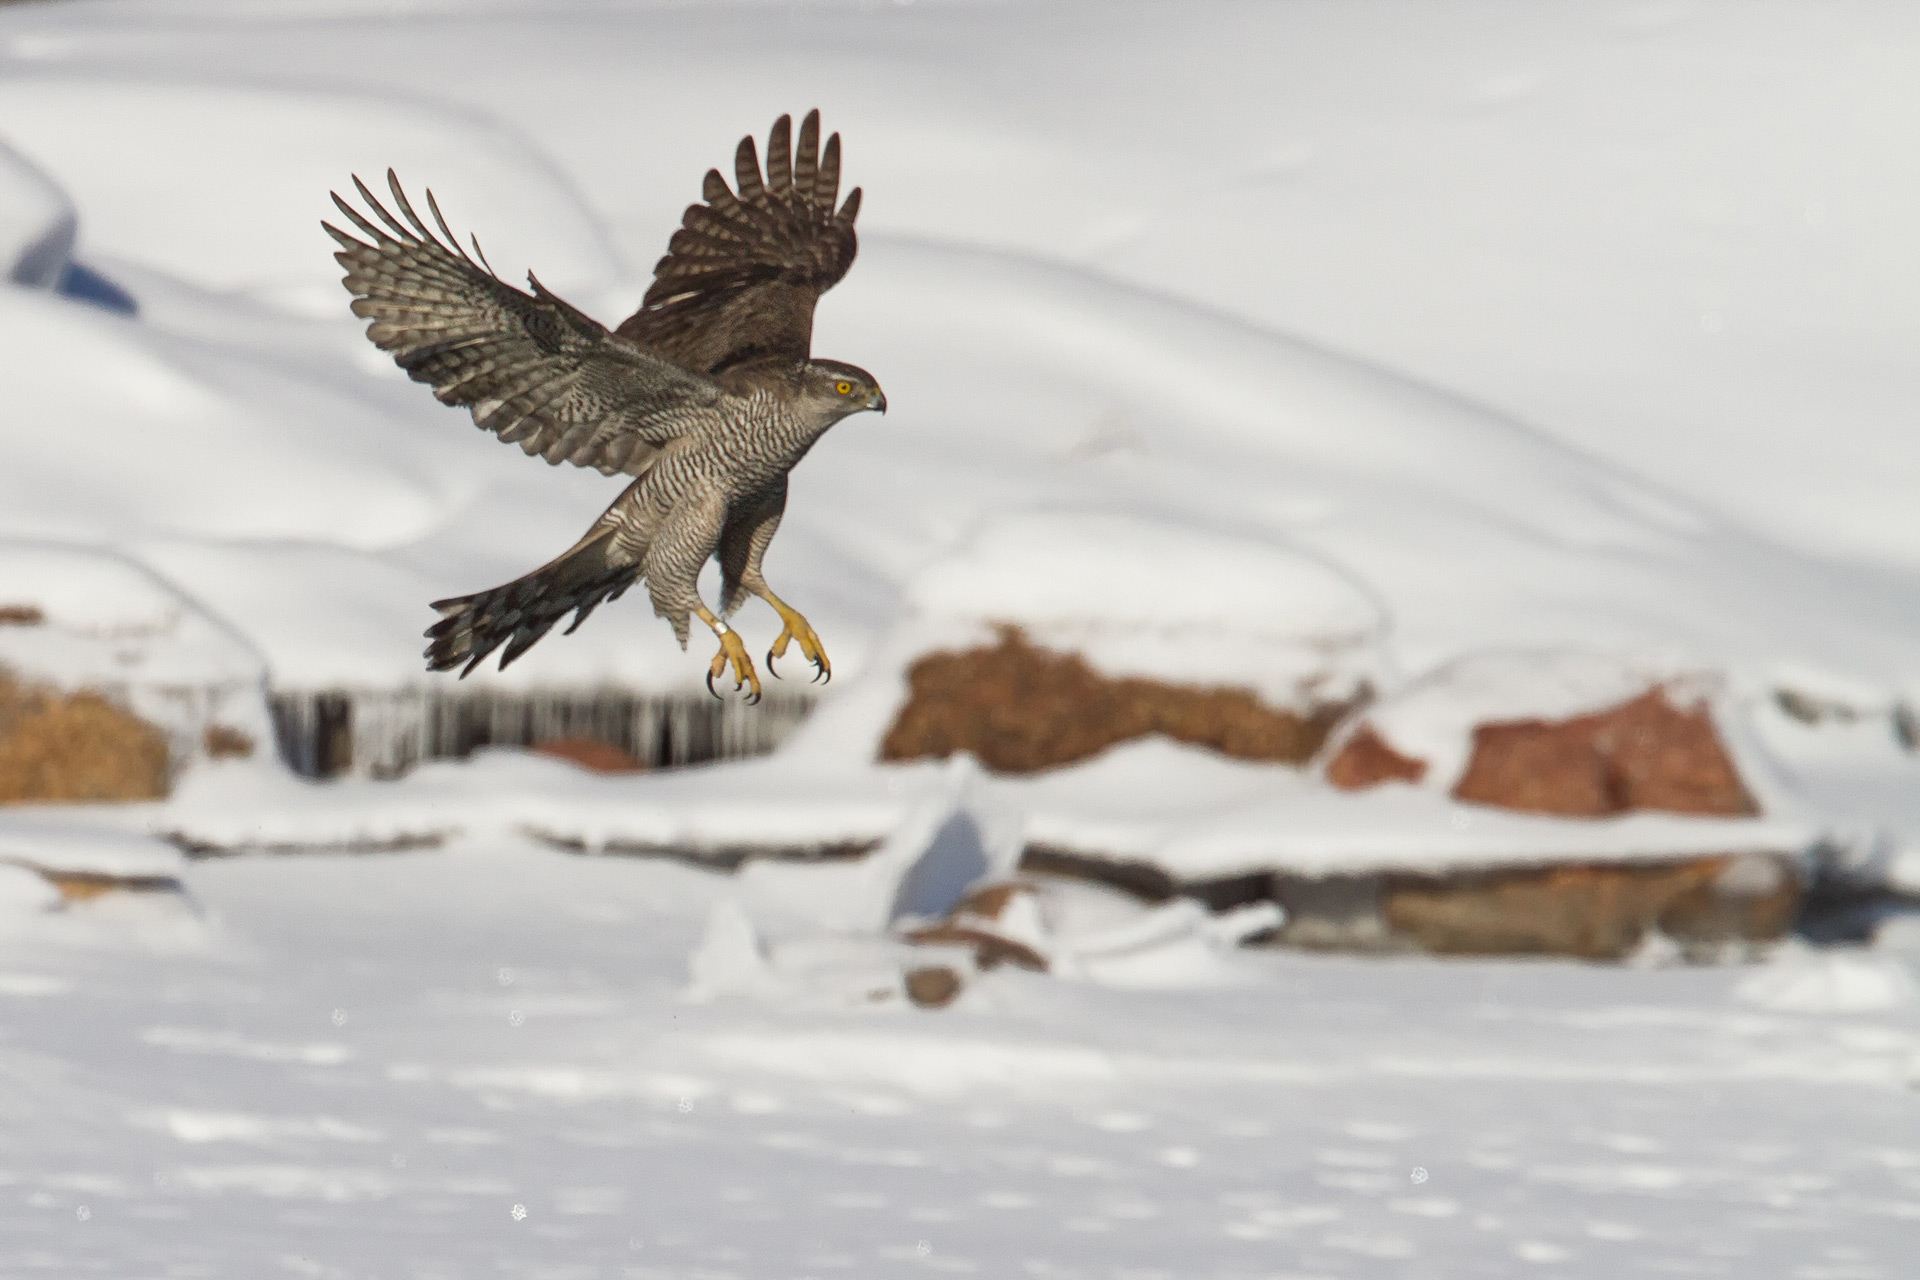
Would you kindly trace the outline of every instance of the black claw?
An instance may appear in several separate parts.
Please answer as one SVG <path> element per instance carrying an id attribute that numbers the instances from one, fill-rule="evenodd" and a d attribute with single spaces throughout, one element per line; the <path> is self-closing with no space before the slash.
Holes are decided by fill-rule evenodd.
<path id="1" fill-rule="evenodd" d="M 761 700 L 762 694 L 759 690 L 755 690 L 746 700 L 746 705 L 752 706 L 758 704 Z"/>
<path id="2" fill-rule="evenodd" d="M 779 679 L 775 666 L 774 653 L 771 648 L 767 651 L 766 660 L 766 664 L 770 674 Z"/>
<path id="3" fill-rule="evenodd" d="M 710 670 L 706 678 L 706 686 L 709 693 L 717 700 L 721 700 L 722 696 L 713 687 L 714 674 Z"/>

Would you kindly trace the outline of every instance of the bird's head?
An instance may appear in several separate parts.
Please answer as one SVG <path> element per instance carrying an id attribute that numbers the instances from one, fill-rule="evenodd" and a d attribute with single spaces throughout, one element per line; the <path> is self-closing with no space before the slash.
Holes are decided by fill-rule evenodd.
<path id="1" fill-rule="evenodd" d="M 834 419 L 869 410 L 886 411 L 887 401 L 873 375 L 854 365 L 834 360 L 811 360 L 803 367 L 802 382 L 805 397 L 823 409 Z"/>

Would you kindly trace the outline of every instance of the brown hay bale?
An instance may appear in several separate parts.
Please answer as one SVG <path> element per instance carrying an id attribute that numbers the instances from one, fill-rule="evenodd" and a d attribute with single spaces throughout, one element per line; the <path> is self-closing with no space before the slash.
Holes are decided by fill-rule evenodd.
<path id="1" fill-rule="evenodd" d="M 1425 776 L 1428 766 L 1426 761 L 1404 755 L 1391 746 L 1371 724 L 1363 724 L 1345 742 L 1326 770 L 1327 780 L 1335 787 L 1346 790 L 1364 789 L 1388 781 L 1420 782 Z"/>
<path id="2" fill-rule="evenodd" d="M 1806 887 L 1790 865 L 1781 857 L 1750 853 L 1730 858 L 1712 882 L 1692 888 L 1667 904 L 1658 921 L 1662 931 L 1679 940 L 1710 943 L 1738 940 L 1765 940 L 1784 936 L 1798 918 Z"/>
<path id="3" fill-rule="evenodd" d="M 1775 860 L 1760 856 L 1716 855 L 1658 864 L 1583 864 L 1424 876 L 1389 875 L 1382 890 L 1383 916 L 1390 927 L 1430 952 L 1445 954 L 1559 954 L 1595 959 L 1617 959 L 1629 954 L 1654 927 L 1683 942 L 1762 940 L 1781 936 L 1790 925 L 1802 894 L 1799 879 Z M 1756 878 L 1749 866 L 1760 866 L 1764 873 Z"/>
<path id="4" fill-rule="evenodd" d="M 1601 816 L 1648 809 L 1696 815 L 1751 816 L 1759 810 L 1725 750 L 1704 703 L 1682 711 L 1668 702 L 1662 689 L 1653 689 L 1611 709 L 1555 722 L 1532 720 L 1476 725 L 1471 760 L 1452 794 L 1462 801 L 1565 816 Z"/>
<path id="5" fill-rule="evenodd" d="M 1623 811 L 1623 796 L 1610 782 L 1606 759 L 1584 727 L 1565 722 L 1528 721 L 1484 724 L 1474 727 L 1472 757 L 1453 793 L 1457 799 L 1514 810 L 1568 816 L 1603 816 Z"/>
<path id="6" fill-rule="evenodd" d="M 1720 859 L 1674 866 L 1609 866 L 1579 865 L 1461 875 L 1435 879 L 1395 878 L 1383 894 L 1384 915 L 1391 928 L 1414 938 L 1425 951 L 1442 954 L 1557 954 L 1609 960 L 1629 954 L 1668 903 L 1710 882 L 1720 869 Z"/>
<path id="7" fill-rule="evenodd" d="M 1651 691 L 1597 718 L 1596 740 L 1605 752 L 1626 807 L 1688 814 L 1750 816 L 1759 812 L 1758 806 L 1743 784 L 1703 702 L 1683 711 L 1669 703 L 1660 689 Z"/>
<path id="8" fill-rule="evenodd" d="M 169 789 L 169 750 L 164 733 L 91 690 L 67 694 L 25 685 L 0 671 L 0 803 L 150 800 L 164 798 Z"/>
<path id="9" fill-rule="evenodd" d="M 1318 707 L 1306 714 L 1268 707 L 1246 689 L 1174 685 L 1141 678 L 1108 678 L 1077 656 L 1034 647 L 1017 627 L 1001 626 L 998 644 L 960 652 L 938 652 L 921 657 L 908 672 L 910 694 L 881 744 L 882 761 L 942 758 L 967 750 L 995 773 L 1026 773 L 1085 760 L 1118 743 L 1156 733 L 1237 758 L 1300 764 L 1309 760 L 1346 709 L 1345 703 Z"/>

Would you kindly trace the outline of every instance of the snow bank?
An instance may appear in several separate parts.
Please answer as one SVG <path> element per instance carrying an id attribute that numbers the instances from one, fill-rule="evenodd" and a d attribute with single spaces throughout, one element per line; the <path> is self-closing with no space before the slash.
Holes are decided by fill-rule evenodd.
<path id="1" fill-rule="evenodd" d="M 84 211 L 89 250 L 139 262 L 212 290 L 241 294 L 306 314 L 333 315 L 344 305 L 331 242 L 317 226 L 321 216 L 337 219 L 324 194 L 332 188 L 351 196 L 351 175 L 358 173 L 385 197 L 385 171 L 394 167 L 417 200 L 430 185 L 458 230 L 478 232 L 490 259 L 507 278 L 518 280 L 533 263 L 544 281 L 566 296 L 598 289 L 620 272 L 606 237 L 554 167 L 509 128 L 481 113 L 400 93 L 384 94 L 88 76 L 35 75 L 11 78 L 0 90 L 0 114 L 15 145 L 67 188 Z"/>
<path id="2" fill-rule="evenodd" d="M 57 284 L 68 267 L 77 231 L 77 215 L 71 199 L 55 182 L 18 151 L 0 141 L 0 269 L 12 283 L 32 288 L 50 288 Z"/>
<path id="3" fill-rule="evenodd" d="M 1180 828 L 1149 852 L 1152 861 L 1185 878 L 1213 878 L 1240 872 L 1277 868 L 1311 875 L 1391 870 L 1440 871 L 1563 861 L 1662 861 L 1732 852 L 1772 852 L 1797 860 L 1809 855 L 1819 840 L 1820 822 L 1803 815 L 1732 819 L 1641 813 L 1598 819 L 1561 819 L 1462 805 L 1425 790 L 1390 785 L 1367 794 L 1305 788 Z M 1073 827 L 1061 823 L 1062 843 L 1073 839 Z"/>
<path id="4" fill-rule="evenodd" d="M 0 533 L 90 542 L 108 539 L 122 545 L 153 534 L 217 539 L 296 538 L 379 545 L 418 537 L 440 521 L 452 495 L 416 445 L 348 393 L 250 369 L 254 355 L 170 340 L 136 321 L 41 292 L 0 291 L 0 338 L 10 351 L 9 386 L 15 408 L 6 476 L 0 480 Z"/>
<path id="5" fill-rule="evenodd" d="M 1910 1004 L 1915 999 L 1916 985 L 1911 968 L 1890 957 L 1840 954 L 1810 954 L 1798 950 L 1781 957 L 1777 963 L 1741 981 L 1734 994 L 1741 1000 L 1769 1010 L 1802 1015 L 1858 1014 Z"/>

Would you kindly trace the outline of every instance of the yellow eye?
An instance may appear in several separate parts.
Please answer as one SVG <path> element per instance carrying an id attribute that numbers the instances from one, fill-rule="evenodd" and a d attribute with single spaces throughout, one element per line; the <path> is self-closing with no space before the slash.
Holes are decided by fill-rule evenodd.
<path id="1" fill-rule="evenodd" d="M 846 395 L 850 393 L 852 389 L 851 383 L 847 381 L 841 381 L 836 384 L 836 392 L 842 395 Z"/>

